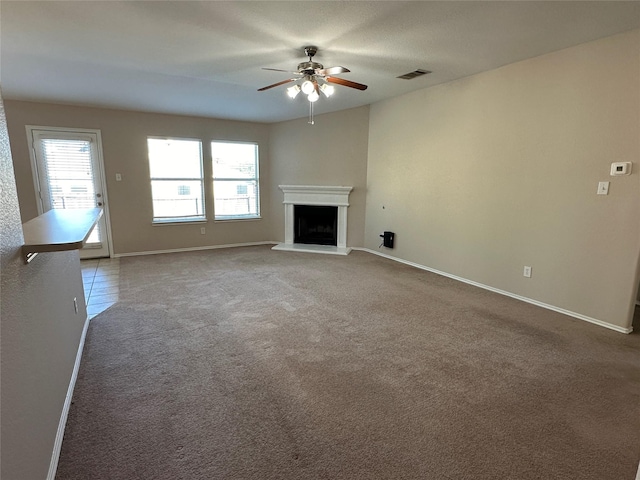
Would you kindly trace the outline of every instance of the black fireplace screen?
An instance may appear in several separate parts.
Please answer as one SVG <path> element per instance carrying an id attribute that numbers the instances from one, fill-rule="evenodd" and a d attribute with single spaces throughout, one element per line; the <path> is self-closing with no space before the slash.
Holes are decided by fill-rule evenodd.
<path id="1" fill-rule="evenodd" d="M 330 245 L 337 246 L 337 215 L 338 207 L 332 206 L 316 206 L 294 205 L 294 243 L 325 245 Z"/>

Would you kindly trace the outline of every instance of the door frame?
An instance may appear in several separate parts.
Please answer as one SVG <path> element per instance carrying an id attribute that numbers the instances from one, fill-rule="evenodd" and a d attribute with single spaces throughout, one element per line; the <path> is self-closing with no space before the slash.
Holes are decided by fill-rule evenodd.
<path id="1" fill-rule="evenodd" d="M 31 166 L 32 177 L 35 193 L 37 209 L 40 216 L 44 213 L 43 204 L 39 194 L 40 186 L 40 182 L 38 174 L 38 164 L 36 156 L 36 148 L 34 144 L 34 137 L 33 132 L 37 130 L 44 131 L 50 131 L 56 133 L 70 133 L 91 134 L 96 136 L 96 145 L 97 165 L 101 179 L 101 187 L 103 198 L 103 217 L 105 221 L 105 233 L 110 258 L 114 258 L 113 244 L 111 230 L 111 224 L 109 210 L 109 202 L 104 165 L 101 135 L 101 130 L 97 129 L 92 129 L 68 127 L 58 127 L 34 125 L 25 125 L 29 153 Z"/>

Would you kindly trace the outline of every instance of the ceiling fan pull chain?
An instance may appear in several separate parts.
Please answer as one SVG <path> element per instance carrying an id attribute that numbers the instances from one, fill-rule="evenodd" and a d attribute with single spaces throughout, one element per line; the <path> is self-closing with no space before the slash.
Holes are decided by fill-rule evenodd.
<path id="1" fill-rule="evenodd" d="M 314 103 L 313 102 L 309 102 L 309 109 L 310 107 L 309 114 L 309 121 L 307 122 L 311 125 L 314 125 L 313 111 L 313 107 Z"/>

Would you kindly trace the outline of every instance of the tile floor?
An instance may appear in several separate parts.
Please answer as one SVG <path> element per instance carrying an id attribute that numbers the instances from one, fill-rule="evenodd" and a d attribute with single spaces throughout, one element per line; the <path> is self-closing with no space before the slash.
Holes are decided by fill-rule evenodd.
<path id="1" fill-rule="evenodd" d="M 120 262 L 120 258 L 102 258 L 100 259 L 81 260 L 81 265 L 87 312 L 90 319 L 94 317 L 116 303 L 119 298 L 119 282 Z"/>

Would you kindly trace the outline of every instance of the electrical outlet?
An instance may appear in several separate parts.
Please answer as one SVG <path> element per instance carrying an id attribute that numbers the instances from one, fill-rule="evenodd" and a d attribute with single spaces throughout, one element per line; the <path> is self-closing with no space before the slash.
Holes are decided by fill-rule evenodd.
<path id="1" fill-rule="evenodd" d="M 77 299 L 75 296 L 73 299 L 75 314 L 78 314 L 78 306 Z"/>
<path id="2" fill-rule="evenodd" d="M 532 273 L 532 268 L 529 266 L 524 266 L 523 276 L 529 278 L 531 277 Z"/>
<path id="3" fill-rule="evenodd" d="M 203 235 L 205 235 L 206 232 L 205 227 L 201 227 L 200 232 Z"/>
<path id="4" fill-rule="evenodd" d="M 116 173 L 115 175 L 116 181 L 122 181 L 122 177 L 120 173 Z"/>

